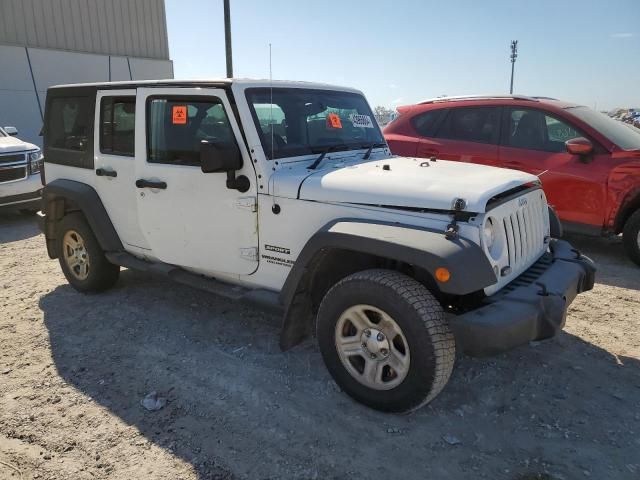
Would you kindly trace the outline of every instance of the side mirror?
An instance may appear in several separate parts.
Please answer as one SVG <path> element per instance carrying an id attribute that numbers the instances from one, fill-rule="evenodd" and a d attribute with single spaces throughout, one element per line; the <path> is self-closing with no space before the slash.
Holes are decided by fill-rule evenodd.
<path id="1" fill-rule="evenodd" d="M 15 127 L 11 126 L 6 126 L 3 128 L 6 133 L 11 136 L 16 136 L 18 135 L 18 131 Z"/>
<path id="2" fill-rule="evenodd" d="M 566 141 L 565 144 L 567 152 L 574 155 L 586 156 L 593 152 L 593 144 L 587 139 L 583 137 L 578 137 Z"/>
<path id="3" fill-rule="evenodd" d="M 242 167 L 242 157 L 238 146 L 234 143 L 215 143 L 202 140 L 200 146 L 200 155 L 201 169 L 203 173 L 229 172 L 237 170 Z"/>

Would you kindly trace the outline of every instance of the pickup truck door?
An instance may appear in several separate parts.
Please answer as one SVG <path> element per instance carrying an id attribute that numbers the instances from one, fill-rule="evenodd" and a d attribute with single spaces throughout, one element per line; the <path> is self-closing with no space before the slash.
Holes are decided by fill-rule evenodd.
<path id="1" fill-rule="evenodd" d="M 137 172 L 135 183 L 139 222 L 151 250 L 151 256 L 159 260 L 205 274 L 217 274 L 244 275 L 253 273 L 258 267 L 257 248 L 258 244 L 256 174 L 225 90 L 212 88 L 142 88 L 137 90 L 136 141 L 136 164 Z M 237 142 L 243 158 L 243 165 L 235 176 L 245 175 L 249 180 L 250 188 L 243 193 L 226 186 L 227 173 L 205 173 L 201 171 L 199 153 L 201 140 L 212 142 Z"/>

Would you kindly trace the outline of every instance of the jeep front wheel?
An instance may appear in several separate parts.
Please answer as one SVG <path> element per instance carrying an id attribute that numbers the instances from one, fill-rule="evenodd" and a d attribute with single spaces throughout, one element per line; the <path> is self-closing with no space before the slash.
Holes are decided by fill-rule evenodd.
<path id="1" fill-rule="evenodd" d="M 625 224 L 623 232 L 623 244 L 627 254 L 636 264 L 640 265 L 640 210 L 638 210 L 629 217 Z"/>
<path id="2" fill-rule="evenodd" d="M 90 227 L 80 213 L 71 213 L 62 218 L 59 227 L 59 249 L 58 253 L 60 265 L 67 280 L 72 287 L 81 292 L 96 292 L 108 289 L 116 283 L 119 275 L 120 267 L 109 262 L 105 257 L 104 253 Z"/>
<path id="3" fill-rule="evenodd" d="M 357 401 L 379 410 L 397 412 L 412 411 L 428 403 L 443 389 L 451 374 L 455 358 L 455 344 L 453 335 L 445 319 L 443 309 L 433 295 L 419 282 L 401 273 L 388 270 L 367 270 L 350 275 L 332 287 L 321 302 L 317 322 L 317 336 L 324 362 L 338 385 Z"/>

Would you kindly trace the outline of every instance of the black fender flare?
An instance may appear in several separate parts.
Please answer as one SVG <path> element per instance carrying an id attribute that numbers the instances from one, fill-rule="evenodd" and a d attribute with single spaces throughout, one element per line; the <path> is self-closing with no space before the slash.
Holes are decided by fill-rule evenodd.
<path id="1" fill-rule="evenodd" d="M 54 247 L 56 239 L 56 223 L 64 214 L 64 208 L 61 212 L 60 200 L 64 201 L 66 210 L 69 206 L 82 212 L 101 246 L 106 251 L 124 251 L 123 245 L 98 194 L 91 186 L 84 183 L 65 179 L 57 179 L 47 184 L 43 190 L 44 231 L 47 242 L 48 253 L 51 258 L 56 258 L 57 254 Z"/>
<path id="2" fill-rule="evenodd" d="M 448 269 L 451 275 L 448 282 L 437 282 L 437 286 L 443 294 L 463 295 L 475 292 L 495 283 L 497 279 L 489 260 L 479 245 L 464 238 L 446 239 L 444 232 L 398 223 L 346 218 L 335 220 L 327 224 L 315 233 L 304 246 L 286 280 L 280 293 L 280 300 L 285 310 L 284 323 L 280 342 L 281 348 L 286 349 L 294 345 L 301 339 L 296 324 L 299 320 L 298 316 L 289 314 L 294 308 L 298 291 L 304 288 L 305 280 L 317 257 L 332 249 L 336 249 L 363 253 L 416 266 L 426 271 L 435 279 L 435 269 L 442 267 Z"/>
<path id="3" fill-rule="evenodd" d="M 562 224 L 557 214 L 552 206 L 548 206 L 549 221 L 550 227 L 550 234 L 552 238 L 562 238 L 563 234 L 563 229 Z"/>

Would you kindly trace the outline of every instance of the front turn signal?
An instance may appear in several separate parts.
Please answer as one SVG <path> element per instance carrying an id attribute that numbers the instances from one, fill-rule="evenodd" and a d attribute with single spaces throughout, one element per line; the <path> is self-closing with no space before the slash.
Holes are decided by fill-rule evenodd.
<path id="1" fill-rule="evenodd" d="M 449 281 L 451 277 L 451 273 L 448 269 L 443 267 L 440 267 L 435 270 L 435 276 L 438 281 L 442 283 Z"/>

